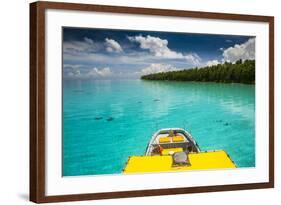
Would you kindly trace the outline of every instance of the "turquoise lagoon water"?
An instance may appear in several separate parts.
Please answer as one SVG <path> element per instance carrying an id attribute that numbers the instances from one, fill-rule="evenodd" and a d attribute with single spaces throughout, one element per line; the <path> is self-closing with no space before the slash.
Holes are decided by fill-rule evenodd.
<path id="1" fill-rule="evenodd" d="M 238 167 L 255 167 L 255 85 L 207 83 L 128 80 L 113 81 L 107 80 L 64 80 L 63 91 L 63 176 L 106 174 L 114 174 L 121 173 L 129 156 L 136 155 L 143 155 L 146 147 L 153 133 L 161 128 L 174 127 L 186 128 L 193 135 L 202 150 L 226 150 Z"/>

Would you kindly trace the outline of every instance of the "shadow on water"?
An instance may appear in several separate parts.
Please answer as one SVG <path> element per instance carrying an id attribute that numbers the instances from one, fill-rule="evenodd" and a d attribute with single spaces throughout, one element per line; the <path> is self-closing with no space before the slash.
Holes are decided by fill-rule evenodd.
<path id="1" fill-rule="evenodd" d="M 105 120 L 109 121 L 113 121 L 115 119 L 112 117 L 110 117 Z"/>

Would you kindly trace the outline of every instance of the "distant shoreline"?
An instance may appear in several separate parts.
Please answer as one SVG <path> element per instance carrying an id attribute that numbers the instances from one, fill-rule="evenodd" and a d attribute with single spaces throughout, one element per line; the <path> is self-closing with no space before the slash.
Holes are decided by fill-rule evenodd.
<path id="1" fill-rule="evenodd" d="M 163 72 L 141 76 L 141 80 L 146 80 L 169 81 L 183 81 L 206 82 L 229 83 L 255 84 L 255 60 L 245 60 L 244 62 L 241 60 L 239 60 L 234 64 L 226 62 L 224 64 L 220 64 L 212 66 L 208 66 L 201 68 L 194 68 L 176 71 Z"/>

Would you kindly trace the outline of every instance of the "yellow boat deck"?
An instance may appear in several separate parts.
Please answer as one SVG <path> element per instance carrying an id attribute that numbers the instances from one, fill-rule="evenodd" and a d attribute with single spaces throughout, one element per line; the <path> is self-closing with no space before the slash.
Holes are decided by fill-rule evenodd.
<path id="1" fill-rule="evenodd" d="M 125 174 L 130 173 L 134 173 L 157 172 L 170 172 L 174 171 L 197 170 L 215 169 L 232 168 L 236 168 L 235 164 L 230 158 L 225 151 L 221 150 L 222 151 L 214 151 L 195 153 L 189 153 L 188 155 L 191 166 L 172 166 L 173 160 L 171 155 L 153 156 L 131 156 L 128 161 L 123 171 Z"/>

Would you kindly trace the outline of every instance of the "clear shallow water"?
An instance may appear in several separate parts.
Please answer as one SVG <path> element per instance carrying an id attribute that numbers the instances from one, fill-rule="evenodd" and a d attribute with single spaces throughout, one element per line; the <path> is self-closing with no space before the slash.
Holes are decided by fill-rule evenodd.
<path id="1" fill-rule="evenodd" d="M 112 174 L 121 173 L 129 156 L 134 155 L 143 155 L 146 147 L 153 133 L 161 128 L 174 127 L 186 128 L 192 134 L 202 150 L 216 150 L 221 149 L 226 150 L 238 167 L 255 167 L 255 85 L 179 82 L 128 80 L 117 81 L 103 80 L 96 81 L 84 80 L 64 80 L 63 93 L 63 176 L 70 176 L 104 174 Z"/>

